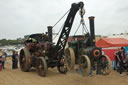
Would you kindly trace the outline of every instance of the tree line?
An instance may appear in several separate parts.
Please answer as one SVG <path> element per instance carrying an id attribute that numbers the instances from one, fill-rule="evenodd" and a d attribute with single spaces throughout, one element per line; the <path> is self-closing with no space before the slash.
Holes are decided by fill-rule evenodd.
<path id="1" fill-rule="evenodd" d="M 10 40 L 2 39 L 1 41 L 0 39 L 0 44 L 1 46 L 6 45 L 12 45 L 23 44 L 24 41 L 22 40 Z"/>

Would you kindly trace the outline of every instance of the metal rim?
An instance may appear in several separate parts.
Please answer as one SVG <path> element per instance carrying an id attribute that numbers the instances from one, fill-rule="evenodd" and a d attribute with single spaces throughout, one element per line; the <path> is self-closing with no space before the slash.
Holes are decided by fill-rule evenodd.
<path id="1" fill-rule="evenodd" d="M 75 54 L 72 48 L 66 48 L 65 51 L 65 59 L 68 71 L 69 70 L 73 70 L 75 65 Z"/>
<path id="2" fill-rule="evenodd" d="M 26 59 L 25 58 L 25 54 L 23 50 L 21 50 L 19 59 L 20 63 L 20 67 L 22 71 L 25 66 L 25 63 Z"/>
<path id="3" fill-rule="evenodd" d="M 19 61 L 21 70 L 25 72 L 29 71 L 30 67 L 30 65 L 31 65 L 29 60 L 30 58 L 30 54 L 27 48 L 25 48 L 20 51 Z"/>
<path id="4" fill-rule="evenodd" d="M 110 73 L 112 69 L 112 64 L 110 58 L 106 55 L 102 55 L 100 60 L 101 66 L 100 64 L 101 68 L 101 71 L 103 75 L 107 75 L 110 74 Z"/>
<path id="5" fill-rule="evenodd" d="M 59 72 L 64 74 L 67 73 L 68 70 L 67 69 L 65 58 L 64 56 L 63 56 L 60 61 L 60 63 L 57 67 Z"/>
<path id="6" fill-rule="evenodd" d="M 41 76 L 45 77 L 47 72 L 47 64 L 45 59 L 43 58 L 45 57 L 39 57 L 37 60 L 37 73 Z"/>
<path id="7" fill-rule="evenodd" d="M 81 57 L 80 55 L 79 65 L 80 71 L 83 76 L 88 76 L 90 72 L 91 68 L 91 63 L 89 57 L 86 55 L 82 55 Z"/>

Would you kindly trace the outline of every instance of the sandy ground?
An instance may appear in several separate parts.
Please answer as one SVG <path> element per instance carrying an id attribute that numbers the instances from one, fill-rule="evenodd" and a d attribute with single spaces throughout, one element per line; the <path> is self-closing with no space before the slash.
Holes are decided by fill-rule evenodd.
<path id="1" fill-rule="evenodd" d="M 84 77 L 80 75 L 81 74 L 69 72 L 65 75 L 59 73 L 56 68 L 52 69 L 48 69 L 48 72 L 46 77 L 41 77 L 37 74 L 35 70 L 33 70 L 30 72 L 23 72 L 19 69 L 12 70 L 11 68 L 12 62 L 11 63 L 11 58 L 7 58 L 6 64 L 5 65 L 6 69 L 2 70 L 0 73 L 0 85 L 128 85 L 128 75 L 125 75 L 125 72 L 124 75 L 125 76 L 121 77 L 118 75 L 120 74 L 115 71 L 113 71 L 109 74 L 111 75 L 104 76 L 100 75 L 95 75 L 95 74 L 91 77 L 88 76 L 87 78 L 86 76 Z"/>

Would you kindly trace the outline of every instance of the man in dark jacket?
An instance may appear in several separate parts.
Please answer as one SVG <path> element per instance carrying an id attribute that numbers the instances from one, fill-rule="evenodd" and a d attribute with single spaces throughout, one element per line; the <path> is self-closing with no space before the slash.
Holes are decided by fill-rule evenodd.
<path id="1" fill-rule="evenodd" d="M 123 56 L 124 49 L 125 48 L 121 47 L 120 52 L 119 50 L 116 54 L 118 55 L 116 55 L 119 62 L 120 75 L 120 76 L 124 76 L 122 74 L 123 70 L 123 66 L 124 54 Z"/>
<path id="2" fill-rule="evenodd" d="M 15 67 L 16 63 L 16 60 L 15 51 L 13 51 L 12 60 L 12 69 L 16 69 L 16 65 Z"/>
<path id="3" fill-rule="evenodd" d="M 18 68 L 18 52 L 15 52 L 15 62 L 16 60 L 15 64 L 15 68 Z"/>

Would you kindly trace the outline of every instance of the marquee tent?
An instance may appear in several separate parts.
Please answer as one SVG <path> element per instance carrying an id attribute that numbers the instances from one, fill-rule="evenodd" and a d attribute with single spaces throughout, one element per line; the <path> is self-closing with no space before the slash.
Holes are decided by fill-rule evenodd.
<path id="1" fill-rule="evenodd" d="M 96 46 L 99 47 L 105 48 L 110 47 L 117 47 L 128 46 L 128 40 L 123 38 L 102 38 L 96 42 Z"/>

